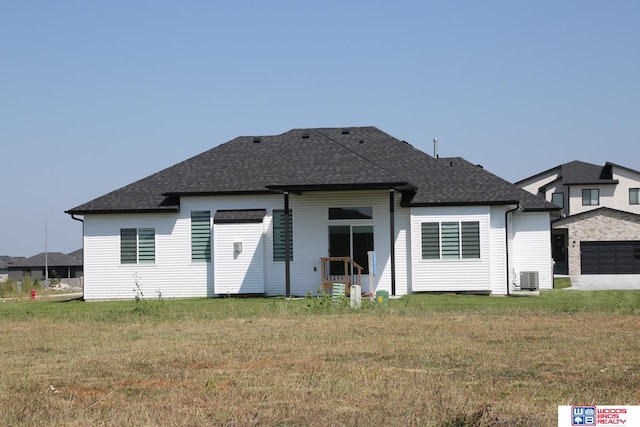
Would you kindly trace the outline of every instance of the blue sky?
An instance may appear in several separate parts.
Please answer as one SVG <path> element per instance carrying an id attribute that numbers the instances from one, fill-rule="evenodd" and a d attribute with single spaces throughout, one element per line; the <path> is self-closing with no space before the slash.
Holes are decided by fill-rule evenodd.
<path id="1" fill-rule="evenodd" d="M 346 1 L 135 1 L 1 1 L 0 6 L 0 255 L 29 256 L 47 250 L 69 252 L 82 247 L 81 223 L 72 220 L 64 211 L 241 135 L 270 135 L 301 127 L 373 125 L 432 154 L 433 138 L 437 136 L 440 156 L 461 156 L 512 182 L 575 159 L 599 164 L 609 161 L 640 171 L 640 2 L 636 1 Z"/>

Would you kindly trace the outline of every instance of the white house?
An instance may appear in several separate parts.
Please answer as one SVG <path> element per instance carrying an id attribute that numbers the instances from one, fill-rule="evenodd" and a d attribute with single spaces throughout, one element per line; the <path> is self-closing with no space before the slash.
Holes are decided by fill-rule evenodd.
<path id="1" fill-rule="evenodd" d="M 562 219 L 552 222 L 552 251 L 557 273 L 574 275 L 585 274 L 640 274 L 640 172 L 626 167 L 607 162 L 603 166 L 577 161 L 573 161 L 555 167 L 515 183 L 520 187 L 542 198 L 552 202 L 562 209 Z"/>
<path id="2" fill-rule="evenodd" d="M 349 271 L 345 280 L 355 280 L 358 265 L 362 267 L 362 290 L 387 290 L 392 296 L 418 292 L 469 292 L 503 295 L 522 289 L 552 289 L 552 264 L 550 242 L 550 215 L 559 208 L 460 158 L 435 158 L 373 127 L 296 129 L 276 136 L 238 137 L 190 159 L 67 211 L 75 219 L 84 220 L 84 253 L 85 295 L 86 300 L 133 298 L 136 280 L 146 297 L 209 297 L 233 294 L 299 295 L 315 292 L 328 280 L 338 280 L 345 264 L 327 259 L 346 258 Z M 375 271 L 369 271 L 368 252 L 375 252 Z"/>

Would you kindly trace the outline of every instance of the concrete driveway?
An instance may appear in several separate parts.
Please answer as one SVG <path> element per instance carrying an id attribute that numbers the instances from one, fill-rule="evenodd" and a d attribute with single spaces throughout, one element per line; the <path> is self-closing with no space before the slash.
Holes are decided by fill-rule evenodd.
<path id="1" fill-rule="evenodd" d="M 566 288 L 573 290 L 640 290 L 640 275 L 579 275 L 575 276 L 569 276 L 572 284 L 571 288 Z"/>

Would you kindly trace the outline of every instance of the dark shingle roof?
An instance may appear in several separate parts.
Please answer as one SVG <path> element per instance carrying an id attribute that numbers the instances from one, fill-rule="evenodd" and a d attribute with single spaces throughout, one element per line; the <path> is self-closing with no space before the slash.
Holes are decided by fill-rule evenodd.
<path id="1" fill-rule="evenodd" d="M 562 181 L 566 185 L 612 184 L 617 184 L 618 180 L 613 179 L 612 172 L 612 166 L 618 167 L 635 172 L 635 171 L 608 162 L 601 166 L 585 162 L 575 160 L 570 162 L 562 164 L 532 176 L 516 182 L 515 184 L 519 185 L 526 181 L 547 175 L 553 172 L 558 174 L 558 178 L 547 185 L 553 184 L 558 181 Z M 541 189 L 543 191 L 544 185 Z"/>
<path id="2" fill-rule="evenodd" d="M 562 172 L 561 172 L 564 184 L 572 185 L 579 184 L 614 184 L 619 181 L 612 179 L 612 169 L 610 164 L 606 164 L 602 166 L 579 161 L 573 161 L 562 165 Z"/>
<path id="3" fill-rule="evenodd" d="M 20 260 L 10 267 L 44 267 L 44 265 L 61 267 L 74 266 L 82 266 L 82 262 L 74 257 L 60 252 L 43 252 L 28 258 Z"/>
<path id="4" fill-rule="evenodd" d="M 4 256 L 0 256 L 0 261 L 4 262 L 8 267 L 12 266 L 17 263 L 21 262 L 27 258 L 25 257 L 20 257 Z"/>
<path id="5" fill-rule="evenodd" d="M 406 201 L 413 205 L 505 204 L 519 201 L 525 209 L 555 210 L 557 207 L 460 158 L 448 159 L 437 159 L 373 127 L 329 128 L 295 129 L 280 135 L 256 137 L 239 137 L 187 160 L 68 211 L 73 214 L 164 211 L 178 209 L 180 195 L 246 194 L 265 193 L 278 190 L 301 191 L 339 189 L 393 188 L 407 193 Z"/>
<path id="6" fill-rule="evenodd" d="M 73 257 L 80 261 L 81 263 L 83 260 L 83 248 L 81 248 L 74 251 L 68 254 L 68 255 Z"/>

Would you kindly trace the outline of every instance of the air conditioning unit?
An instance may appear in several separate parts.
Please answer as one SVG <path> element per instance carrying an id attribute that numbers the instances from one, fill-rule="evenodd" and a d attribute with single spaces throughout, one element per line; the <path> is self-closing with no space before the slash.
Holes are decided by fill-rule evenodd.
<path id="1" fill-rule="evenodd" d="M 524 271 L 520 273 L 520 290 L 538 290 L 539 286 L 539 276 L 537 271 Z"/>

